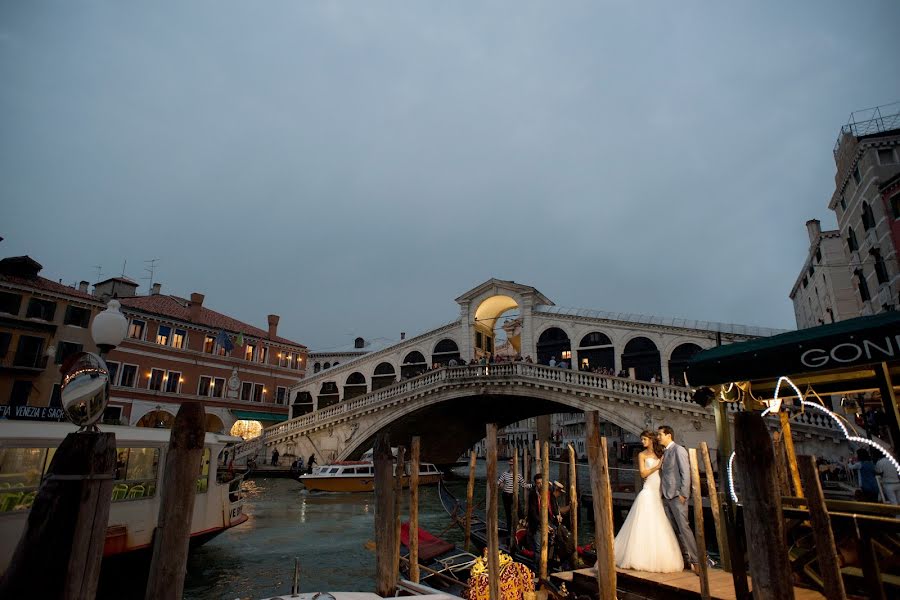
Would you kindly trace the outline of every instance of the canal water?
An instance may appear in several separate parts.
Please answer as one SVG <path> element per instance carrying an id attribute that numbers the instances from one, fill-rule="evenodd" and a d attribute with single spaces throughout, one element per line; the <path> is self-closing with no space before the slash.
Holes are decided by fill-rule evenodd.
<path id="1" fill-rule="evenodd" d="M 308 493 L 297 481 L 287 478 L 250 478 L 244 482 L 245 512 L 250 516 L 247 522 L 226 532 L 191 552 L 188 562 L 184 598 L 191 600 L 256 599 L 289 593 L 292 582 L 294 559 L 299 557 L 301 569 L 301 588 L 304 592 L 327 591 L 374 591 L 375 556 L 374 551 L 374 494 Z M 143 598 L 146 579 L 146 561 L 138 565 L 123 565 L 108 569 L 105 562 L 99 599 Z M 437 486 L 420 487 L 420 527 L 462 546 L 464 534 L 451 520 L 440 504 Z M 484 463 L 480 460 L 476 472 L 479 477 L 475 491 L 476 505 L 482 505 L 485 493 Z M 448 481 L 448 487 L 459 498 L 465 498 L 466 479 L 458 478 Z M 403 497 L 402 520 L 408 519 L 408 492 Z M 580 528 L 589 536 L 592 528 L 582 516 Z M 505 519 L 501 505 L 500 520 Z M 456 471 L 465 474 L 465 468 Z"/>

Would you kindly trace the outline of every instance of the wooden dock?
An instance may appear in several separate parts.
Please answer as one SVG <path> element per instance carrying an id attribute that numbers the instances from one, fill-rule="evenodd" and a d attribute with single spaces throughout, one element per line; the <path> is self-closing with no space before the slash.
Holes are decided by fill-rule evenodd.
<path id="1" fill-rule="evenodd" d="M 692 600 L 701 598 L 699 577 L 688 570 L 674 573 L 653 573 L 623 569 L 617 569 L 617 589 L 634 594 L 638 597 L 651 598 L 664 598 L 668 600 Z M 595 567 L 572 571 L 556 573 L 551 576 L 558 582 L 566 584 L 567 589 L 578 594 L 585 593 L 596 594 L 597 583 Z M 718 569 L 709 569 L 710 597 L 715 600 L 735 600 L 735 596 L 731 574 Z M 795 600 L 817 600 L 824 599 L 823 595 L 816 591 L 804 588 L 794 587 Z"/>

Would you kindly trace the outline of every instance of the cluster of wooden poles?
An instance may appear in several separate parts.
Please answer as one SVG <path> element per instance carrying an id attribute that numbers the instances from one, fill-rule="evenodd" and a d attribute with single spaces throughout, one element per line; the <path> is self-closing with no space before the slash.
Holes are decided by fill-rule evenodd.
<path id="1" fill-rule="evenodd" d="M 403 448 L 398 449 L 396 463 L 393 458 L 388 435 L 384 432 L 377 437 L 374 450 L 375 472 L 375 491 L 376 593 L 388 597 L 395 592 L 400 565 L 400 500 L 405 453 Z M 589 466 L 595 528 L 594 545 L 597 556 L 596 574 L 599 600 L 612 600 L 616 598 L 617 576 L 614 551 L 613 507 L 606 437 L 600 436 L 600 419 L 598 411 L 586 412 L 586 444 Z M 499 562 L 497 446 L 497 424 L 486 424 L 486 448 L 487 560 L 490 599 L 499 599 Z M 411 581 L 419 582 L 418 550 L 418 472 L 420 440 L 414 436 L 411 446 L 410 482 L 409 565 Z M 548 548 L 550 480 L 548 443 L 535 445 L 535 461 L 542 466 L 541 511 L 541 554 L 539 558 L 539 578 L 546 581 L 548 577 Z M 690 455 L 697 545 L 700 550 L 701 583 L 703 598 L 710 598 L 707 568 L 698 457 L 697 451 L 691 448 Z M 719 518 L 719 500 L 708 449 L 704 442 L 701 447 L 717 534 L 721 548 L 724 538 Z M 569 446 L 569 491 L 574 539 L 578 541 L 578 498 L 575 453 Z M 473 452 L 470 461 L 465 523 L 465 546 L 469 549 L 475 479 L 474 474 L 475 456 Z M 518 515 L 519 485 L 514 485 L 513 500 L 513 515 Z M 523 477 L 527 482 L 530 459 L 526 449 L 523 459 Z M 513 482 L 519 481 L 519 463 L 517 454 L 513 459 Z M 527 513 L 527 494 L 523 503 Z"/>

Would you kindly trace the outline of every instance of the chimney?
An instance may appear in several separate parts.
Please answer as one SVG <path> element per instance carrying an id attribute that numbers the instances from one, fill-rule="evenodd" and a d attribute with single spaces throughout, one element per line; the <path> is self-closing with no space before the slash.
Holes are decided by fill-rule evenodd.
<path id="1" fill-rule="evenodd" d="M 191 294 L 189 306 L 189 317 L 192 322 L 199 322 L 203 302 L 205 298 L 203 294 L 195 292 Z"/>
<path id="2" fill-rule="evenodd" d="M 400 335 L 400 339 L 401 341 L 405 340 L 406 333 L 405 332 L 401 332 Z"/>
<path id="3" fill-rule="evenodd" d="M 85 281 L 80 281 L 78 286 L 78 290 L 83 293 L 88 293 L 89 286 L 89 282 Z"/>
<path id="4" fill-rule="evenodd" d="M 271 314 L 267 316 L 268 320 L 268 338 L 273 340 L 276 336 L 277 328 L 280 318 L 278 315 Z"/>
<path id="5" fill-rule="evenodd" d="M 811 246 L 815 244 L 818 240 L 821 233 L 820 221 L 816 219 L 811 219 L 806 222 L 810 243 Z"/>
<path id="6" fill-rule="evenodd" d="M 151 286 L 150 295 L 159 295 L 161 291 L 161 283 L 155 283 Z M 202 301 L 201 299 L 201 303 L 202 305 Z"/>

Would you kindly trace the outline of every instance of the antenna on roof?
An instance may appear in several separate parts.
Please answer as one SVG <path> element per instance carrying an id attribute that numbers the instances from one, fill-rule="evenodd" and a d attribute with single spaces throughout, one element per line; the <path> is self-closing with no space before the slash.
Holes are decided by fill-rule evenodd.
<path id="1" fill-rule="evenodd" d="M 97 275 L 96 282 L 99 283 L 101 279 L 102 273 L 102 266 L 100 265 L 95 265 L 93 268 L 97 270 Z"/>
<path id="2" fill-rule="evenodd" d="M 142 261 L 149 266 L 144 267 L 144 271 L 148 272 L 149 276 L 141 278 L 143 279 L 149 279 L 149 287 L 152 288 L 154 283 L 154 274 L 156 266 L 156 262 L 160 260 L 158 258 L 147 260 Z"/>
<path id="3" fill-rule="evenodd" d="M 122 270 L 121 277 L 125 277 L 126 267 L 127 263 L 127 259 L 126 259 L 124 260 L 123 261 L 123 266 Z"/>

